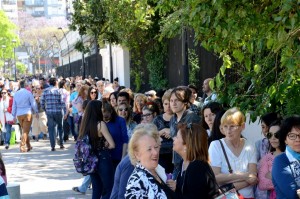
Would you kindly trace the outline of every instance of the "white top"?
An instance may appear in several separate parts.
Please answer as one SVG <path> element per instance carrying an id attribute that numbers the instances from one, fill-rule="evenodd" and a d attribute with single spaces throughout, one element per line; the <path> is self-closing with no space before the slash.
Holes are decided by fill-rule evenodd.
<path id="1" fill-rule="evenodd" d="M 255 147 L 250 144 L 246 139 L 244 139 L 245 143 L 243 148 L 239 156 L 238 157 L 234 155 L 228 147 L 223 138 L 221 140 L 223 144 L 231 166 L 233 173 L 237 172 L 241 172 L 243 173 L 248 172 L 248 164 L 251 163 L 257 164 Z M 218 140 L 211 142 L 209 149 L 209 155 L 212 167 L 217 167 L 221 168 L 221 173 L 228 174 L 229 174 L 228 167 L 222 148 Z M 243 195 L 246 198 L 254 198 L 253 187 L 254 186 L 249 186 L 239 190 L 239 193 Z"/>

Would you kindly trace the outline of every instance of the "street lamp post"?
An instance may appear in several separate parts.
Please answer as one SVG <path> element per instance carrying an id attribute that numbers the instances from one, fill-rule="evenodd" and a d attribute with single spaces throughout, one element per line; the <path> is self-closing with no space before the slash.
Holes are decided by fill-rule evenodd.
<path id="1" fill-rule="evenodd" d="M 15 83 L 17 80 L 17 69 L 16 65 L 15 52 L 15 45 L 14 47 L 14 66 L 15 72 L 14 70 Z M 16 40 L 12 40 L 13 43 L 16 43 Z"/>
<path id="2" fill-rule="evenodd" d="M 67 43 L 68 51 L 69 66 L 69 76 L 70 78 L 72 73 L 71 72 L 70 57 L 70 48 L 68 40 L 65 33 L 61 27 L 57 28 L 62 31 Z"/>
<path id="3" fill-rule="evenodd" d="M 59 41 L 56 35 L 53 35 L 53 36 L 56 40 L 58 43 L 60 50 L 61 61 L 61 65 L 63 70 L 63 78 L 65 76 L 64 67 L 62 66 L 64 66 L 63 62 L 62 53 L 62 49 Z"/>

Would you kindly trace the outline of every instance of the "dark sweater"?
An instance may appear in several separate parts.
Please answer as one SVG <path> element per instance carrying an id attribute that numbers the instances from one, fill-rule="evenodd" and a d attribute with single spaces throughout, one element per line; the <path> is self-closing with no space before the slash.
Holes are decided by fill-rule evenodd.
<path id="1" fill-rule="evenodd" d="M 203 199 L 209 199 L 214 197 L 218 192 L 218 186 L 217 188 L 215 177 L 213 172 L 208 163 L 198 160 L 196 160 L 192 162 L 191 161 L 187 168 L 183 173 L 181 176 L 181 173 L 177 176 L 176 195 L 181 199 L 199 199 L 199 197 Z"/>
<path id="2" fill-rule="evenodd" d="M 294 199 L 298 198 L 297 193 L 297 189 L 299 189 L 293 175 L 293 172 L 291 171 L 290 162 L 286 155 L 286 153 L 283 153 L 275 157 L 272 168 L 272 180 L 276 193 L 276 198 L 279 199 Z"/>

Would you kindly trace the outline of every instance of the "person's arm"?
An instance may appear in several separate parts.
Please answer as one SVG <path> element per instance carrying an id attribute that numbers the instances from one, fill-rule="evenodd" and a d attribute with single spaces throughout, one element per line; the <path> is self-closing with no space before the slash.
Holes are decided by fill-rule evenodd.
<path id="1" fill-rule="evenodd" d="M 268 154 L 261 159 L 259 170 L 258 173 L 258 178 L 259 180 L 258 185 L 261 190 L 269 190 L 274 189 L 273 182 L 272 184 L 272 179 L 267 177 L 270 172 L 269 170 L 268 163 L 268 156 L 269 156 Z"/>
<path id="2" fill-rule="evenodd" d="M 12 110 L 12 114 L 15 119 L 16 117 L 17 108 L 16 104 L 15 97 L 13 100 Z"/>
<path id="3" fill-rule="evenodd" d="M 275 189 L 276 192 L 279 192 L 287 198 L 298 198 L 297 193 L 298 186 L 297 185 L 294 178 L 289 165 L 290 164 L 288 158 L 287 160 L 286 154 L 282 154 L 278 156 L 274 159 L 274 160 L 272 168 L 272 179 Z"/>
<path id="4" fill-rule="evenodd" d="M 120 166 L 120 164 L 119 164 L 116 169 L 114 177 L 114 182 L 111 194 L 110 199 L 118 199 L 118 197 L 119 189 L 121 188 L 120 185 L 120 177 L 122 172 Z"/>
<path id="5" fill-rule="evenodd" d="M 36 101 L 31 93 L 28 95 L 30 95 L 29 99 L 30 97 L 30 102 L 32 110 L 34 110 L 34 113 L 37 114 L 38 114 L 38 109 Z"/>
<path id="6" fill-rule="evenodd" d="M 97 124 L 100 125 L 100 132 L 98 133 L 101 133 L 105 138 L 109 145 L 108 148 L 111 149 L 115 148 L 115 143 L 112 137 L 107 128 L 106 124 L 102 121 L 101 120 L 101 124 Z M 97 135 L 101 136 L 99 134 Z"/>
<path id="7" fill-rule="evenodd" d="M 120 117 L 119 120 L 120 118 L 120 123 L 122 134 L 122 140 L 123 144 L 122 149 L 122 159 L 125 155 L 126 157 L 128 145 L 128 136 L 127 132 L 126 121 L 125 119 Z"/>
<path id="8" fill-rule="evenodd" d="M 11 96 L 9 100 L 9 105 L 7 109 L 7 112 L 12 113 L 12 109 L 13 99 Z"/>

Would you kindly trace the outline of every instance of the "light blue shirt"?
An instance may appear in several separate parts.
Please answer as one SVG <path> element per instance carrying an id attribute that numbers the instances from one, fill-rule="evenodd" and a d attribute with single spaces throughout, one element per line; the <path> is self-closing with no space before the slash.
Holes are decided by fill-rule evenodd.
<path id="1" fill-rule="evenodd" d="M 25 89 L 26 88 L 22 88 L 14 94 L 12 110 L 12 114 L 14 117 L 27 114 L 38 113 L 37 105 L 31 92 Z"/>
<path id="2" fill-rule="evenodd" d="M 76 92 L 75 90 L 70 96 L 70 104 L 72 104 L 72 101 L 77 98 L 78 94 L 77 90 Z M 72 107 L 72 113 L 74 114 L 78 113 L 78 111 L 73 105 Z"/>

